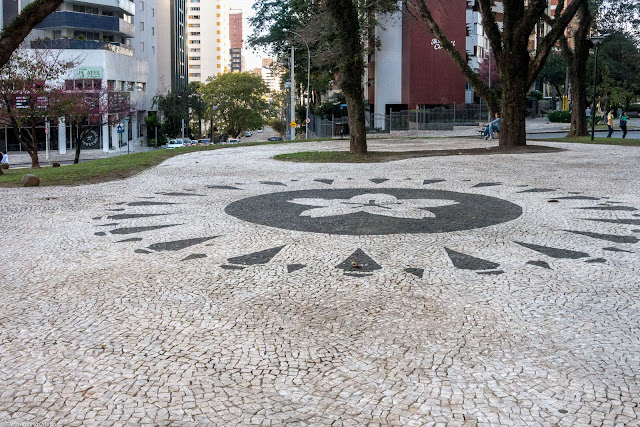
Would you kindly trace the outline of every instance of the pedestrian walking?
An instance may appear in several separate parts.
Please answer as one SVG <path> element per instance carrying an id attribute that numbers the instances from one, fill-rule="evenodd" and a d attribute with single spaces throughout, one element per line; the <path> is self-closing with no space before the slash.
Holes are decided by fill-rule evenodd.
<path id="1" fill-rule="evenodd" d="M 607 138 L 611 138 L 614 131 L 614 111 L 615 110 L 611 109 L 607 117 L 607 123 L 609 130 L 609 132 Z"/>
<path id="2" fill-rule="evenodd" d="M 623 133 L 622 139 L 626 138 L 627 132 L 627 127 L 628 117 L 626 112 L 624 111 L 623 111 L 620 117 L 620 127 Z"/>

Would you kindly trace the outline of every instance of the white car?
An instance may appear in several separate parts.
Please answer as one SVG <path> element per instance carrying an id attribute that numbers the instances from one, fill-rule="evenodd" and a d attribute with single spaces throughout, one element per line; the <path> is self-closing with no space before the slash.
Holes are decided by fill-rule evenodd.
<path id="1" fill-rule="evenodd" d="M 260 129 L 256 132 L 261 133 L 265 132 L 264 131 L 263 129 Z"/>
<path id="2" fill-rule="evenodd" d="M 184 141 L 181 139 L 171 139 L 167 144 L 167 149 L 170 149 L 181 148 L 185 147 Z"/>

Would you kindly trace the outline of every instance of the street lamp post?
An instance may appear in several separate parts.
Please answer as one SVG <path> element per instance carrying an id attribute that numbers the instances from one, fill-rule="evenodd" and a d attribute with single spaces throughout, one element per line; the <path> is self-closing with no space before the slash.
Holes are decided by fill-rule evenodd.
<path id="1" fill-rule="evenodd" d="M 595 128 L 596 106 L 596 93 L 597 85 L 598 53 L 599 47 L 605 40 L 611 34 L 603 34 L 605 35 L 591 37 L 591 40 L 595 47 L 595 62 L 594 66 L 593 91 L 593 106 L 591 116 L 591 141 L 594 141 L 595 135 Z"/>
<path id="2" fill-rule="evenodd" d="M 311 68 L 310 57 L 310 49 L 308 44 L 304 38 L 298 33 L 291 30 L 284 29 L 286 33 L 291 33 L 298 36 L 305 44 L 308 52 L 308 56 L 307 79 L 307 89 L 306 112 L 305 139 L 309 139 L 310 105 L 310 72 Z"/>

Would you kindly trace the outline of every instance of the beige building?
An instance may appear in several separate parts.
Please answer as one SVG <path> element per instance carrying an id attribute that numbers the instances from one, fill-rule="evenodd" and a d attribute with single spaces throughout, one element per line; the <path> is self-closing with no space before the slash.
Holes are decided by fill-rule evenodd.
<path id="1" fill-rule="evenodd" d="M 278 69 L 278 66 L 273 58 L 263 58 L 262 61 L 261 76 L 264 82 L 269 89 L 273 92 L 280 92 L 281 77 L 282 77 Z"/>
<path id="2" fill-rule="evenodd" d="M 210 77 L 230 71 L 230 42 L 229 9 L 227 0 L 187 0 L 186 6 L 187 26 L 188 82 L 205 82 Z"/>

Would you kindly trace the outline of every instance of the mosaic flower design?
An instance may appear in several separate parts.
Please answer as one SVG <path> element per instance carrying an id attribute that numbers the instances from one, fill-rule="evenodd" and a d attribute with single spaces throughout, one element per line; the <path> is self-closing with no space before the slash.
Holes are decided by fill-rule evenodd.
<path id="1" fill-rule="evenodd" d="M 457 204 L 459 203 L 452 200 L 430 199 L 399 199 L 389 194 L 369 193 L 345 199 L 297 198 L 289 202 L 307 206 L 313 206 L 314 208 L 303 211 L 300 216 L 316 218 L 347 215 L 362 212 L 374 215 L 398 218 L 418 219 L 435 218 L 435 214 L 428 209 Z"/>

